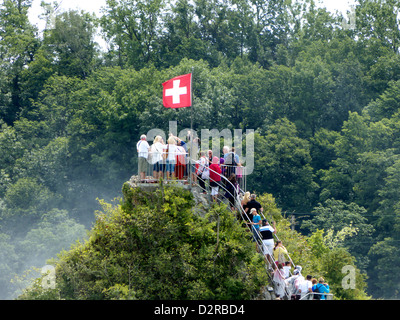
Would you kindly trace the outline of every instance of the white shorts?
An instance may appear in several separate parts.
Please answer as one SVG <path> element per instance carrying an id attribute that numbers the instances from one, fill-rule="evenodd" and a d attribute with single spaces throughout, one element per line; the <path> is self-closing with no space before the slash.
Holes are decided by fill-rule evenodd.
<path id="1" fill-rule="evenodd" d="M 268 240 L 263 240 L 263 244 L 264 254 L 270 254 L 271 256 L 273 255 L 274 241 Z"/>
<path id="2" fill-rule="evenodd" d="M 218 191 L 219 187 L 217 185 L 216 187 L 212 187 L 211 190 L 211 195 L 213 196 L 218 195 Z"/>

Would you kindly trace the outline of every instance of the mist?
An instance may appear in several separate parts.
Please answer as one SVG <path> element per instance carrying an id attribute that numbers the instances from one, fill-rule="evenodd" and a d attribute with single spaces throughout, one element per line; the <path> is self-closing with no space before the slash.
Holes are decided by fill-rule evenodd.
<path id="1" fill-rule="evenodd" d="M 41 269 L 46 265 L 57 259 L 57 255 L 64 250 L 68 251 L 77 241 L 82 242 L 87 239 L 87 235 L 94 223 L 96 210 L 101 210 L 98 199 L 103 199 L 108 203 L 121 197 L 122 184 L 130 178 L 130 172 L 125 179 L 121 178 L 115 182 L 108 184 L 100 183 L 101 179 L 97 177 L 85 182 L 79 181 L 69 181 L 66 193 L 60 194 L 55 193 L 40 185 L 27 185 L 29 190 L 25 195 L 25 199 L 28 203 L 12 204 L 12 191 L 7 191 L 0 201 L 0 300 L 7 300 L 16 299 L 24 289 L 31 285 L 32 281 L 40 276 Z M 30 183 L 28 178 L 24 183 Z M 32 188 L 42 188 L 36 191 Z M 21 188 L 17 191 L 22 192 Z"/>

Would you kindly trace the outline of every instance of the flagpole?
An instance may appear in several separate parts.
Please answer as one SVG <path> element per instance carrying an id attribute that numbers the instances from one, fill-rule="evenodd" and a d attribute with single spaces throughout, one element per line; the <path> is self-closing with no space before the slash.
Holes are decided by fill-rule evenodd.
<path id="1" fill-rule="evenodd" d="M 192 85 L 193 81 L 192 78 L 193 80 L 193 67 L 192 67 L 191 84 L 191 132 L 192 134 L 193 124 L 193 104 L 194 106 L 193 99 L 193 89 Z"/>
<path id="2" fill-rule="evenodd" d="M 192 74 L 186 74 L 179 76 L 175 77 L 163 83 L 163 103 L 164 107 L 176 109 L 177 108 L 189 107 L 193 108 L 192 103 L 193 98 L 192 89 Z M 191 151 L 189 154 L 189 161 L 187 164 L 191 165 L 190 160 L 193 153 L 193 136 L 191 142 Z M 191 110 L 190 120 L 191 124 L 191 130 L 193 133 L 193 110 Z M 190 87 L 190 93 L 187 92 L 189 85 Z M 181 81 L 183 81 L 183 85 L 181 87 Z M 181 96 L 183 96 L 183 101 L 181 101 Z M 192 73 L 194 68 L 192 66 Z M 190 75 L 190 80 L 188 79 Z M 177 135 L 177 132 L 174 134 Z"/>
<path id="3" fill-rule="evenodd" d="M 192 66 L 191 83 L 190 87 L 191 89 L 191 125 L 190 134 L 189 136 L 191 140 L 191 143 L 189 157 L 189 176 L 190 176 L 189 180 L 190 186 L 190 191 L 192 188 L 192 165 L 196 165 L 191 163 L 191 159 L 193 154 L 193 137 L 194 139 L 193 132 L 193 104 L 194 106 L 193 99 L 193 85 L 192 87 L 193 80 L 192 82 L 193 76 L 193 70 L 194 68 Z"/>

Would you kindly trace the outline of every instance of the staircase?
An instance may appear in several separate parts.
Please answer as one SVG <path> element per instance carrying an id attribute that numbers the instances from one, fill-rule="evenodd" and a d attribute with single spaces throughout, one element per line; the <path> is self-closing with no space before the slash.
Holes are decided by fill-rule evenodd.
<path id="1" fill-rule="evenodd" d="M 290 292 L 283 282 L 280 283 L 281 288 L 279 288 L 279 283 L 275 282 L 273 272 L 279 272 L 282 278 L 284 278 L 282 273 L 266 259 L 264 258 L 262 242 L 261 235 L 256 243 L 257 245 L 257 252 L 263 256 L 265 263 L 265 268 L 270 280 L 270 286 L 265 287 L 261 296 L 268 300 L 272 300 L 277 298 L 277 293 L 280 292 L 279 299 L 290 299 Z M 231 195 L 234 199 L 234 208 L 239 214 L 233 212 L 241 221 L 238 222 L 246 222 L 245 217 L 246 214 L 241 204 L 241 198 L 245 191 L 239 188 L 237 193 L 232 195 L 229 191 L 227 187 L 229 184 L 235 189 L 229 180 L 224 176 L 214 171 L 214 173 L 221 177 L 221 181 L 217 201 L 225 204 L 229 210 L 232 210 L 228 199 L 225 194 Z M 211 196 L 206 188 L 207 195 L 203 194 L 202 190 L 197 180 L 196 187 L 201 190 L 193 192 L 204 198 L 206 198 L 210 203 L 212 200 Z M 249 234 L 252 234 L 251 225 L 243 224 L 248 228 Z M 262 219 L 266 219 L 262 212 L 261 214 Z M 294 264 L 289 255 L 288 256 L 294 267 Z M 275 234 L 275 240 L 279 240 Z"/>

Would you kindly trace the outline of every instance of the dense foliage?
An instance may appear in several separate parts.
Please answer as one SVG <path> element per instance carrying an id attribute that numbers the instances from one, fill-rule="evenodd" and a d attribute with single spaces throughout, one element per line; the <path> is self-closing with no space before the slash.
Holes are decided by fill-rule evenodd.
<path id="1" fill-rule="evenodd" d="M 262 257 L 256 253 L 250 241 L 244 241 L 246 233 L 234 216 L 223 206 L 216 206 L 203 217 L 193 213 L 194 203 L 192 193 L 179 187 L 162 187 L 155 190 L 130 189 L 126 184 L 124 187 L 126 199 L 123 205 L 115 206 L 103 202 L 103 211 L 96 214 L 96 222 L 88 240 L 84 243 L 78 244 L 69 251 L 62 254 L 56 267 L 57 287 L 53 292 L 53 298 L 68 299 L 161 299 L 165 300 L 178 299 L 248 299 L 257 297 L 261 287 L 267 284 L 267 275 Z M 39 290 L 33 290 L 24 295 L 29 298 Z"/>
<path id="2" fill-rule="evenodd" d="M 0 298 L 14 296 L 17 288 L 9 282 L 14 274 L 19 275 L 32 265 L 38 266 L 77 239 L 85 237 L 85 230 L 91 227 L 97 198 L 109 199 L 119 195 L 121 184 L 137 171 L 135 145 L 140 135 L 155 127 L 168 132 L 168 121 L 177 120 L 179 128 L 190 128 L 190 110 L 172 110 L 163 108 L 161 102 L 162 82 L 174 76 L 193 71 L 194 129 L 255 129 L 255 172 L 248 177 L 248 189 L 259 194 L 272 194 L 284 216 L 294 215 L 297 229 L 307 236 L 323 230 L 325 239 L 346 227 L 350 229 L 339 247 L 355 257 L 357 267 L 368 276 L 368 293 L 377 298 L 398 298 L 397 260 L 399 256 L 400 200 L 400 74 L 398 2 L 390 0 L 357 0 L 355 10 L 355 25 L 344 28 L 342 15 L 316 6 L 313 0 L 283 1 L 232 0 L 228 1 L 208 0 L 108 0 L 102 17 L 74 11 L 61 12 L 53 19 L 44 13 L 48 26 L 41 35 L 27 18 L 31 0 L 3 0 L 0 9 Z M 100 49 L 94 41 L 97 27 L 108 44 L 107 49 Z"/>
<path id="3" fill-rule="evenodd" d="M 119 204 L 112 204 L 101 200 L 102 210 L 96 212 L 96 220 L 87 240 L 76 244 L 68 251 L 63 251 L 54 263 L 56 271 L 55 288 L 43 288 L 42 278 L 38 278 L 18 299 L 58 300 L 115 299 L 164 300 L 211 299 L 235 300 L 260 299 L 271 282 L 265 270 L 264 257 L 256 252 L 249 232 L 223 204 L 217 204 L 207 207 L 195 203 L 192 192 L 179 186 L 160 186 L 144 188 L 133 188 L 126 182 L 123 187 L 124 200 Z M 353 256 L 338 243 L 344 239 L 336 232 L 323 237 L 321 230 L 306 238 L 290 228 L 290 224 L 283 217 L 272 196 L 267 194 L 259 198 L 262 204 L 277 223 L 277 228 L 293 258 L 304 268 L 303 272 L 326 277 L 337 299 L 368 299 L 365 293 L 365 279 L 355 265 Z M 343 266 L 349 266 L 355 269 L 355 287 L 348 290 L 342 290 Z"/>

